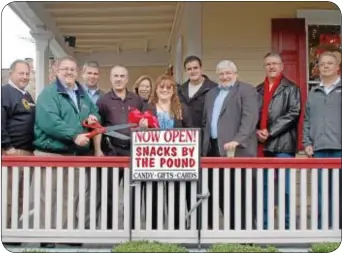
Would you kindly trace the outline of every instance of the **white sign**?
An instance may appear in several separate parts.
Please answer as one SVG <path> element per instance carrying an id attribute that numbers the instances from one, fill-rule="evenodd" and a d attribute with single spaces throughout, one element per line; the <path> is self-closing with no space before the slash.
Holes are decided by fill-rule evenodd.
<path id="1" fill-rule="evenodd" d="M 169 130 L 149 129 L 147 130 L 136 130 L 132 131 L 131 141 L 132 143 L 131 168 L 133 181 L 166 180 L 183 180 L 190 181 L 199 179 L 200 155 L 200 129 L 173 129 Z"/>

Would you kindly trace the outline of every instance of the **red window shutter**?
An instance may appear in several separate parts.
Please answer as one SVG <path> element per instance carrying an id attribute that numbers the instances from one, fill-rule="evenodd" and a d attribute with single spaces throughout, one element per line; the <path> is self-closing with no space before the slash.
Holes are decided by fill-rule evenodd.
<path id="1" fill-rule="evenodd" d="M 272 50 L 280 54 L 284 63 L 284 73 L 286 77 L 292 80 L 300 87 L 301 91 L 302 113 L 301 111 L 300 120 L 298 128 L 298 149 L 303 151 L 302 138 L 305 102 L 307 97 L 307 83 L 306 70 L 307 66 L 306 57 L 306 40 L 305 19 L 297 18 L 286 19 L 280 18 L 282 19 L 272 19 Z"/>

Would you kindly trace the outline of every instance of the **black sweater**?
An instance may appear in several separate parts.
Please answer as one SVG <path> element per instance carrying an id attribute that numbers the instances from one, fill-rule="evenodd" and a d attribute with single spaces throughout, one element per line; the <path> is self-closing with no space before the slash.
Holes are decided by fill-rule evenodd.
<path id="1" fill-rule="evenodd" d="M 1 137 L 2 135 L 1 145 L 2 149 L 6 149 L 13 148 L 28 150 L 33 150 L 34 127 L 35 115 L 35 109 L 34 102 L 30 94 L 26 92 L 25 95 L 10 85 L 7 84 L 2 86 L 2 97 L 1 102 L 2 106 L 1 111 Z"/>

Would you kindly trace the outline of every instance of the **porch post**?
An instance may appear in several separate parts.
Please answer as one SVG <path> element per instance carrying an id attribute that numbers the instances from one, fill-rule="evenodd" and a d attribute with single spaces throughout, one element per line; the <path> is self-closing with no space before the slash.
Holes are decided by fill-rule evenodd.
<path id="1" fill-rule="evenodd" d="M 185 38 L 187 39 L 185 51 L 185 57 L 189 55 L 195 55 L 199 57 L 200 59 L 202 56 L 202 3 L 200 2 L 186 2 L 184 11 L 183 15 L 183 19 L 186 23 L 186 33 Z"/>
<path id="2" fill-rule="evenodd" d="M 53 34 L 49 31 L 38 29 L 40 30 L 34 30 L 30 32 L 32 37 L 35 39 L 36 45 L 36 66 L 35 89 L 35 97 L 37 98 L 40 93 L 43 89 L 46 84 L 48 84 L 49 72 L 49 43 L 53 38 Z"/>
<path id="3" fill-rule="evenodd" d="M 182 7 L 179 16 L 179 20 L 177 23 L 177 31 L 175 47 L 176 47 L 175 52 L 174 66 L 175 72 L 175 79 L 178 83 L 182 83 L 187 79 L 184 75 L 183 68 L 183 62 L 186 57 L 190 55 L 194 55 L 202 58 L 202 2 L 182 2 Z"/>

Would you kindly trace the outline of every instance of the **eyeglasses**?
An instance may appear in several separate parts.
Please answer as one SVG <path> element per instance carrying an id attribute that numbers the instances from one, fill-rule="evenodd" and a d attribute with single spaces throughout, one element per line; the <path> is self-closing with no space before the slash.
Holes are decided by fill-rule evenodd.
<path id="1" fill-rule="evenodd" d="M 62 68 L 58 70 L 61 70 L 59 71 L 68 72 L 76 72 L 76 69 L 72 68 Z"/>
<path id="2" fill-rule="evenodd" d="M 318 64 L 320 67 L 324 67 L 325 65 L 330 66 L 334 65 L 334 62 L 322 62 Z"/>
<path id="3" fill-rule="evenodd" d="M 278 62 L 271 62 L 273 63 L 269 63 L 265 64 L 265 67 L 269 67 L 274 66 L 282 64 Z"/>
<path id="4" fill-rule="evenodd" d="M 231 72 L 219 72 L 218 75 L 222 77 L 222 76 L 229 75 L 233 75 L 237 73 Z"/>
<path id="5" fill-rule="evenodd" d="M 170 85 L 161 85 L 157 87 L 162 90 L 164 89 L 169 90 L 173 89 L 172 88 L 172 86 Z"/>

